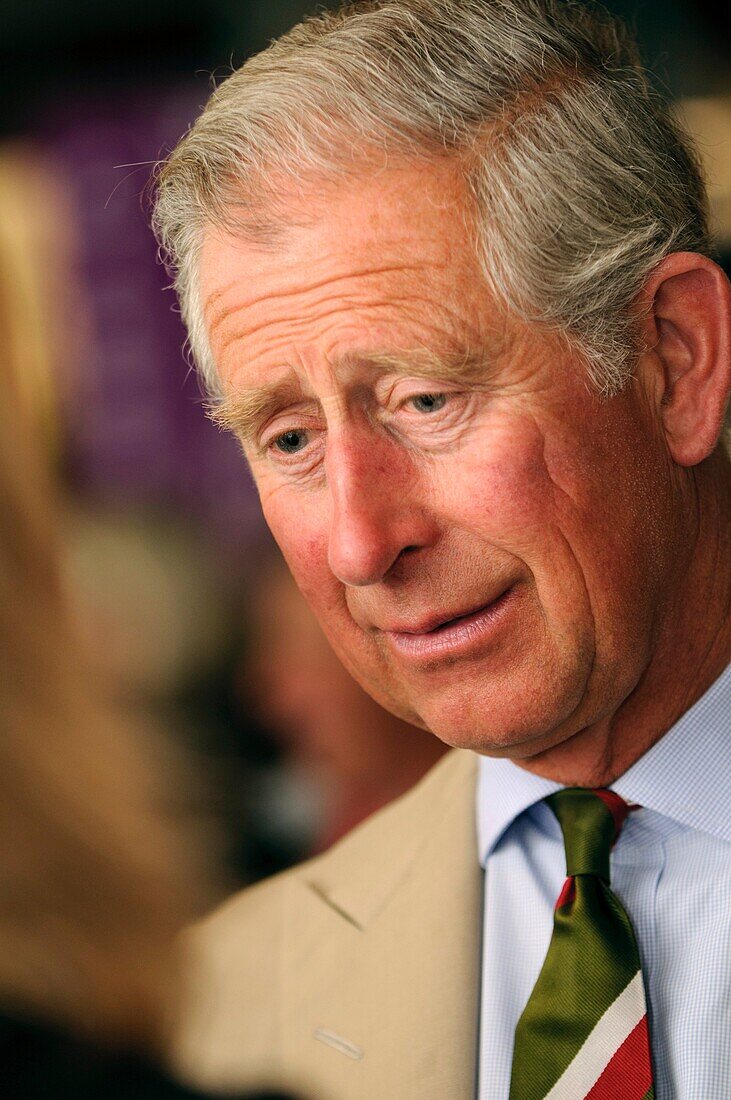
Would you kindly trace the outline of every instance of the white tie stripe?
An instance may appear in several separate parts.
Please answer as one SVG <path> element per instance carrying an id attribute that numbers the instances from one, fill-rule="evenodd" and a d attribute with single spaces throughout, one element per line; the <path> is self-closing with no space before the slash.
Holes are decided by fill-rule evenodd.
<path id="1" fill-rule="evenodd" d="M 646 1014 L 646 1004 L 642 973 L 639 971 L 601 1017 L 573 1060 L 546 1096 L 544 1100 L 575 1100 L 586 1095 L 594 1085 L 614 1055 Z"/>

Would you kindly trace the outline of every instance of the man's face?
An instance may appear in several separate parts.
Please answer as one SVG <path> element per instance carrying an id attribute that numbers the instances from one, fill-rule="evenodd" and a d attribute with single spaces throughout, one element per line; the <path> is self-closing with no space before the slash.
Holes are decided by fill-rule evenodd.
<path id="1" fill-rule="evenodd" d="M 268 523 L 335 649 L 357 680 L 387 708 L 430 729 L 449 743 L 527 759 L 611 713 L 635 686 L 649 660 L 670 573 L 672 477 L 643 383 L 604 403 L 589 390 L 583 365 L 565 343 L 505 313 L 486 288 L 472 246 L 464 191 L 453 165 L 443 165 L 393 168 L 318 198 L 311 215 L 286 232 L 276 246 L 262 247 L 212 230 L 203 244 L 201 284 L 210 338 L 230 413 L 242 436 Z"/>

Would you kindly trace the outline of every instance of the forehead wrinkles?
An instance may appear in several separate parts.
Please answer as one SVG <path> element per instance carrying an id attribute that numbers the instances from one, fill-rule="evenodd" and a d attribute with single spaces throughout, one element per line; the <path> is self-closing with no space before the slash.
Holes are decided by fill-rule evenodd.
<path id="1" fill-rule="evenodd" d="M 213 289 L 207 296 L 204 307 L 206 318 L 212 331 L 233 312 L 255 308 L 272 300 L 330 292 L 334 295 L 343 292 L 344 284 L 352 283 L 365 290 L 372 280 L 381 280 L 387 285 L 391 279 L 402 280 L 412 274 L 415 283 L 428 278 L 429 272 L 444 271 L 448 266 L 443 257 L 431 261 L 421 258 L 415 263 L 394 262 L 378 265 L 357 266 L 356 256 L 349 260 L 347 253 L 343 258 L 321 257 L 317 260 L 287 263 L 284 257 L 272 263 L 269 271 L 262 270 L 263 264 L 253 263 L 254 274 L 247 270 L 242 256 L 242 271 L 221 287 Z M 258 293 L 236 300 L 237 293 L 248 278 L 254 278 L 263 289 Z M 334 269 L 336 262 L 341 271 Z"/>
<path id="2" fill-rule="evenodd" d="M 459 292 L 459 272 L 452 282 L 442 279 L 436 294 L 434 284 L 437 265 L 421 264 L 366 268 L 296 285 L 293 279 L 284 278 L 268 291 L 255 296 L 240 297 L 240 281 L 235 279 L 209 297 L 206 308 L 210 337 L 218 355 L 222 356 L 240 341 L 249 340 L 266 330 L 268 347 L 275 351 L 278 343 L 295 338 L 306 339 L 312 329 L 320 338 L 350 314 L 357 313 L 354 323 L 359 325 L 367 318 L 375 327 L 381 314 L 390 327 L 417 324 L 424 330 L 449 331 L 472 326 L 476 319 L 462 314 L 463 299 Z"/>
<path id="3" fill-rule="evenodd" d="M 290 227 L 283 240 L 273 247 L 263 247 L 229 232 L 211 228 L 203 240 L 200 267 L 201 284 L 213 283 L 208 300 L 212 322 L 221 308 L 222 300 L 239 281 L 244 285 L 255 277 L 259 283 L 291 283 L 303 280 L 314 288 L 340 278 L 360 279 L 403 274 L 409 271 L 456 267 L 465 250 L 454 246 L 458 236 L 450 224 L 425 225 L 422 217 L 413 220 L 405 211 L 395 219 L 387 195 L 379 194 L 370 202 L 355 205 L 344 200 L 307 227 Z M 225 285 L 215 288 L 217 271 Z"/>

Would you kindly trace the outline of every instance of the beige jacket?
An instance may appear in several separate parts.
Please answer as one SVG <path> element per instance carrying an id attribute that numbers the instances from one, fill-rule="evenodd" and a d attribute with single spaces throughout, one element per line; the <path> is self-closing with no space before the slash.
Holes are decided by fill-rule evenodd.
<path id="1" fill-rule="evenodd" d="M 208 1087 L 235 1088 L 267 1081 L 283 1082 L 313 1100 L 470 1100 L 474 1097 L 480 977 L 481 877 L 476 848 L 475 813 L 476 758 L 471 752 L 452 750 L 412 791 L 364 823 L 326 854 L 241 893 L 203 923 L 191 936 L 191 983 L 184 1026 L 178 1038 L 176 1062 L 187 1077 Z"/>

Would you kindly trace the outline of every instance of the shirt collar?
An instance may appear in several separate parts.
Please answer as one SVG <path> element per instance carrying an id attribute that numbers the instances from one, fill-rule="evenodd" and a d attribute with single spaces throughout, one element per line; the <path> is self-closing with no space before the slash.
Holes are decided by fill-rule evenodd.
<path id="1" fill-rule="evenodd" d="M 731 842 L 731 670 L 730 666 L 663 737 L 610 786 L 626 800 L 658 812 L 686 826 L 699 829 Z M 477 790 L 477 824 L 479 857 L 483 867 L 504 833 L 518 816 L 562 785 L 526 771 L 510 760 L 480 757 Z"/>

